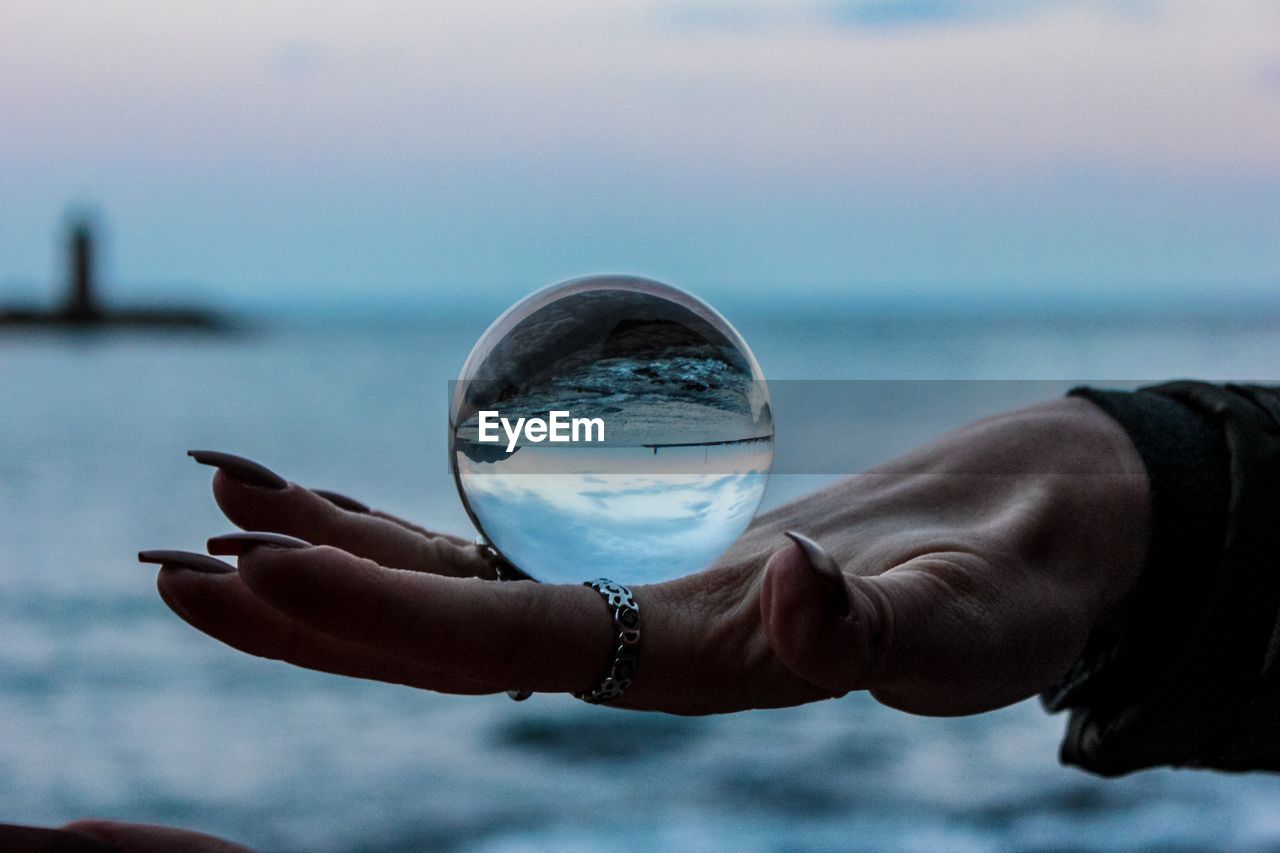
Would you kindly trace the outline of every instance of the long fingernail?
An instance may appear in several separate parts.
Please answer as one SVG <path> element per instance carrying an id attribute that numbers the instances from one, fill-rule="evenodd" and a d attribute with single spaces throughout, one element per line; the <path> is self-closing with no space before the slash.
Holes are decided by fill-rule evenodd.
<path id="1" fill-rule="evenodd" d="M 336 492 L 328 490 L 317 489 L 313 489 L 314 493 L 322 497 L 331 503 L 345 510 L 363 514 L 367 514 L 371 512 L 371 508 L 357 500 Z"/>
<path id="2" fill-rule="evenodd" d="M 282 490 L 288 487 L 288 482 L 277 474 L 259 463 L 242 457 L 227 453 L 203 450 L 189 450 L 187 454 L 200 464 L 216 467 L 234 479 L 248 486 L 277 490 Z"/>
<path id="3" fill-rule="evenodd" d="M 230 533 L 211 537 L 206 544 L 210 554 L 238 556 L 254 547 L 263 545 L 273 547 L 291 549 L 312 547 L 311 543 L 298 538 L 278 533 L 268 532 L 247 531 Z"/>
<path id="4" fill-rule="evenodd" d="M 794 531 L 784 532 L 799 548 L 806 558 L 808 564 L 820 578 L 830 591 L 830 598 L 841 618 L 849 615 L 851 606 L 848 587 L 843 573 L 830 555 L 818 543 L 806 536 Z"/>
<path id="5" fill-rule="evenodd" d="M 138 553 L 139 562 L 157 564 L 162 566 L 186 569 L 206 574 L 226 574 L 235 572 L 236 568 L 222 561 L 203 554 L 178 550 L 146 550 Z"/>

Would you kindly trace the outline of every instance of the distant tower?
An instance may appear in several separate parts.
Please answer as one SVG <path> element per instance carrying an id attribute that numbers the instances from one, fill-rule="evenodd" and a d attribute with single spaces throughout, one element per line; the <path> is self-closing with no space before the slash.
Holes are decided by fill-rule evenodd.
<path id="1" fill-rule="evenodd" d="M 84 219 L 72 224 L 68 247 L 68 257 L 69 286 L 63 313 L 70 319 L 78 321 L 92 321 L 99 318 L 101 313 L 94 292 L 96 284 L 94 272 L 94 237 L 89 223 Z"/>

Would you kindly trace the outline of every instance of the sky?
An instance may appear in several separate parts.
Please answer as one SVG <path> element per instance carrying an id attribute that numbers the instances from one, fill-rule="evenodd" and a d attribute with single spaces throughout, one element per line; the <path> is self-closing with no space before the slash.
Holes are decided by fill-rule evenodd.
<path id="1" fill-rule="evenodd" d="M 314 304 L 509 301 L 538 286 L 585 273 L 623 272 L 657 277 L 716 299 L 751 302 L 900 295 L 1064 298 L 1280 292 L 1280 3 L 1275 0 L 801 0 L 793 3 L 572 0 L 506 4 L 368 0 L 364 2 L 4 0 L 0 5 L 0 295 L 48 297 L 62 274 L 56 239 L 70 209 L 96 211 L 109 238 L 105 272 L 112 297 L 139 298 L 182 285 L 224 301 Z"/>

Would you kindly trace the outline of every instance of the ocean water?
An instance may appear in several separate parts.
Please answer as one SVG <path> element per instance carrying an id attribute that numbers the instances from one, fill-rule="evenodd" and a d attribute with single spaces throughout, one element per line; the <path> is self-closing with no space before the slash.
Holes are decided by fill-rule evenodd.
<path id="1" fill-rule="evenodd" d="M 312 673 L 241 655 L 186 627 L 157 599 L 153 569 L 134 562 L 141 547 L 200 548 L 206 536 L 229 529 L 207 491 L 211 472 L 182 455 L 193 446 L 243 453 L 302 483 L 339 490 L 437 528 L 465 533 L 470 527 L 449 475 L 446 437 L 447 387 L 488 318 L 449 319 L 423 314 L 381 322 L 280 321 L 232 339 L 147 335 L 0 334 L 0 820 L 46 824 L 93 816 L 183 825 L 274 850 L 855 850 L 1274 849 L 1280 846 L 1280 778 L 1162 770 L 1106 782 L 1056 764 L 1062 722 L 1029 702 L 977 717 L 932 720 L 887 710 L 863 695 L 794 709 L 695 719 L 629 714 L 544 695 L 516 705 L 503 696 L 459 698 Z M 985 314 L 853 313 L 826 310 L 813 314 L 731 314 L 770 379 L 1029 379 L 958 406 L 902 405 L 847 424 L 857 463 L 870 465 L 974 416 L 1088 381 L 1117 382 L 1182 377 L 1268 379 L 1280 375 L 1280 316 L 1270 312 Z M 832 477 L 799 473 L 771 479 L 765 506 L 794 498 Z M 780 451 L 788 422 L 776 396 Z"/>

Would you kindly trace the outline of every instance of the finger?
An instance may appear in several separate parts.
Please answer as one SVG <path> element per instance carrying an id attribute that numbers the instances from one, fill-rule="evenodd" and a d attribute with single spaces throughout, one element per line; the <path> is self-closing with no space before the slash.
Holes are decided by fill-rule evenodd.
<path id="1" fill-rule="evenodd" d="M 66 825 L 65 830 L 97 839 L 110 845 L 121 853 L 168 853 L 179 850 L 191 853 L 252 853 L 250 848 L 206 834 L 176 828 L 145 824 L 135 824 L 106 820 L 91 819 L 75 821 Z"/>
<path id="2" fill-rule="evenodd" d="M 342 509 L 362 514 L 367 514 L 371 512 L 370 508 L 362 502 L 332 490 L 313 488 L 312 491 L 316 494 Z"/>
<path id="3" fill-rule="evenodd" d="M 413 659 L 361 643 L 338 639 L 283 613 L 262 601 L 244 584 L 233 566 L 209 558 L 206 564 L 180 552 L 145 552 L 148 562 L 155 556 L 164 563 L 156 582 L 161 597 L 170 608 L 193 627 L 245 653 L 332 674 L 375 680 L 452 693 L 480 694 L 497 692 L 503 688 L 449 675 Z"/>
<path id="4" fill-rule="evenodd" d="M 311 491 L 342 509 L 362 514 L 370 514 L 399 525 L 409 530 L 430 538 L 443 536 L 461 544 L 466 544 L 464 539 L 444 534 L 433 533 L 418 525 L 387 512 L 373 509 L 362 502 L 340 493 L 330 490 L 313 488 Z"/>
<path id="5" fill-rule="evenodd" d="M 256 547 L 240 558 L 240 574 L 250 589 L 271 606 L 324 633 L 410 658 L 456 677 L 534 691 L 581 691 L 595 686 L 609 662 L 614 643 L 611 615 L 597 593 L 587 587 L 548 585 L 527 582 L 499 583 L 473 578 L 454 578 L 390 569 L 331 547 L 285 550 Z"/>
<path id="6" fill-rule="evenodd" d="M 434 533 L 421 526 L 392 514 L 381 510 L 371 509 L 368 514 L 398 525 L 410 531 L 428 538 L 437 538 L 442 537 L 462 546 L 468 545 L 467 539 L 449 534 Z"/>
<path id="7" fill-rule="evenodd" d="M 12 853 L 120 853 L 120 847 L 97 839 L 89 834 L 65 829 L 56 829 L 8 824 L 0 824 L 0 849 Z"/>
<path id="8" fill-rule="evenodd" d="M 864 688 L 874 677 L 883 657 L 883 634 L 888 617 L 880 597 L 863 590 L 861 595 L 854 593 L 843 573 L 834 581 L 817 560 L 807 555 L 802 540 L 776 551 L 767 563 L 760 595 L 761 619 L 765 634 L 778 657 L 799 676 L 836 694 Z"/>
<path id="9" fill-rule="evenodd" d="M 412 571 L 424 571 L 459 577 L 475 576 L 492 577 L 492 568 L 468 542 L 456 537 L 434 535 L 379 513 L 365 513 L 343 508 L 307 488 L 291 483 L 277 488 L 249 485 L 220 469 L 212 481 L 215 499 L 227 518 L 243 529 L 281 532 L 318 544 L 330 545 L 373 560 L 381 565 Z"/>
<path id="10" fill-rule="evenodd" d="M 1034 634 L 1025 629 L 1040 621 L 1040 613 L 1011 621 L 1008 617 L 1010 596 L 986 580 L 994 573 L 970 553 L 937 553 L 910 559 L 879 576 L 843 575 L 849 602 L 849 614 L 843 616 L 824 577 L 815 571 L 799 546 L 788 545 L 774 554 L 767 566 L 760 599 L 763 628 L 778 656 L 800 677 L 836 692 L 869 689 L 881 702 L 916 713 L 935 714 L 977 713 L 1030 696 L 1026 669 L 1018 662 L 1026 658 L 1026 643 Z"/>

